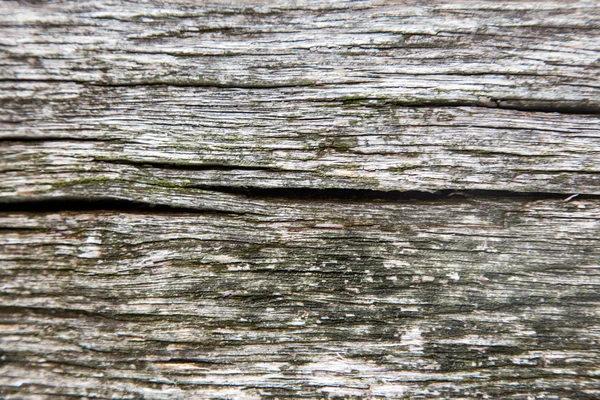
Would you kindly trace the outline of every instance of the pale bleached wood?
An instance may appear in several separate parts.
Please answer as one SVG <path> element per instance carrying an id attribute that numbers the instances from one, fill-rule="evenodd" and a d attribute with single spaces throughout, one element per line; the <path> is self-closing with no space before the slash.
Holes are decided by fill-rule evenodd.
<path id="1" fill-rule="evenodd" d="M 117 213 L 113 212 L 1 213 L 0 261 L 3 265 L 1 345 L 5 355 L 0 377 L 4 399 L 55 394 L 109 398 L 241 398 L 354 396 L 361 397 L 520 398 L 545 396 L 578 399 L 600 396 L 598 381 L 598 319 L 600 202 L 589 200 L 485 200 L 454 198 L 442 201 L 410 201 L 398 202 L 264 201 L 268 214 L 239 216 L 208 214 Z"/>
<path id="2" fill-rule="evenodd" d="M 333 188 L 434 191 L 447 189 L 598 194 L 598 116 L 502 111 L 494 107 L 594 113 L 600 96 L 597 89 L 598 7 L 594 2 L 517 2 L 499 6 L 483 2 L 434 2 L 428 5 L 404 1 L 351 3 L 295 2 L 191 5 L 177 2 L 110 6 L 95 2 L 26 4 L 3 3 L 2 109 L 4 116 L 0 134 L 3 139 L 39 139 L 41 143 L 8 143 L 2 147 L 3 165 L 2 200 L 15 201 L 24 196 L 38 198 L 96 192 L 118 198 L 125 191 L 119 181 L 185 187 Z M 198 166 L 198 170 L 177 170 L 181 166 Z M 65 139 L 86 139 L 77 144 Z"/>
<path id="3" fill-rule="evenodd" d="M 5 141 L 0 151 L 4 160 L 0 196 L 6 200 L 19 200 L 22 196 L 43 197 L 94 190 L 105 196 L 120 196 L 124 190 L 121 182 L 143 183 L 161 188 L 213 188 L 217 187 L 374 189 L 386 191 L 493 190 L 600 194 L 600 117 L 593 115 L 576 115 L 469 107 L 406 107 L 384 99 L 330 99 L 327 89 L 276 89 L 264 90 L 155 87 L 94 88 L 77 85 L 27 83 L 3 85 L 4 109 L 10 121 L 0 126 L 0 135 Z"/>
<path id="4" fill-rule="evenodd" d="M 161 399 L 356 398 L 431 398 L 594 399 L 600 397 L 599 323 L 600 195 L 599 83 L 600 11 L 597 1 L 363 1 L 141 2 L 117 2 L 0 2 L 0 363 L 0 397 L 8 399 L 89 398 Z"/>
<path id="5" fill-rule="evenodd" d="M 596 1 L 545 1 L 499 3 L 480 1 L 423 2 L 415 1 L 381 1 L 349 2 L 293 1 L 190 4 L 184 1 L 129 3 L 105 3 L 96 1 L 39 3 L 5 2 L 1 3 L 0 24 L 0 79 L 84 82 L 106 85 L 173 84 L 179 85 L 253 88 L 322 86 L 334 89 L 338 95 L 385 96 L 415 103 L 430 102 L 447 104 L 466 103 L 509 107 L 566 108 L 598 110 L 600 99 L 598 87 L 598 52 L 600 48 L 600 11 Z"/>

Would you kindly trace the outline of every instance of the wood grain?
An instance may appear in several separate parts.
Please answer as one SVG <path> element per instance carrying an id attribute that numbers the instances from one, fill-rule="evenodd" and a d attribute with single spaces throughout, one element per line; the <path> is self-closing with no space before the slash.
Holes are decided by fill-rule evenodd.
<path id="1" fill-rule="evenodd" d="M 480 200 L 455 197 L 444 201 L 373 202 L 369 201 L 271 201 L 268 215 L 177 214 L 114 212 L 3 213 L 0 217 L 3 273 L 1 342 L 4 360 L 0 375 L 5 398 L 42 395 L 136 398 L 242 398 L 355 396 L 360 397 L 461 397 L 517 398 L 551 396 L 580 399 L 600 396 L 598 381 L 598 319 L 600 203 L 596 200 Z"/>
<path id="2" fill-rule="evenodd" d="M 481 1 L 422 2 L 412 1 L 319 2 L 315 1 L 244 2 L 238 5 L 227 2 L 208 2 L 201 6 L 180 1 L 114 4 L 91 1 L 76 2 L 38 3 L 3 2 L 1 77 L 6 80 L 73 81 L 109 85 L 167 84 L 197 86 L 242 87 L 258 90 L 271 87 L 308 87 L 323 85 L 346 95 L 388 96 L 414 102 L 497 104 L 506 107 L 544 107 L 598 109 L 598 52 L 600 45 L 600 13 L 595 1 L 522 1 L 498 4 Z"/>
<path id="3" fill-rule="evenodd" d="M 600 246 L 600 7 L 597 1 L 288 1 L 132 2 L 116 1 L 0 1 L 0 397 L 8 399 L 97 398 L 149 399 L 370 398 L 596 399 L 600 397 Z"/>
<path id="4" fill-rule="evenodd" d="M 158 188 L 275 188 L 364 189 L 388 191 L 491 190 L 600 194 L 600 118 L 596 115 L 577 115 L 468 107 L 406 107 L 380 99 L 328 100 L 326 89 L 272 89 L 255 92 L 244 89 L 222 89 L 161 87 L 92 88 L 74 84 L 20 84 L 4 85 L 4 108 L 10 120 L 0 125 L 0 138 L 6 140 L 0 150 L 4 160 L 4 178 L 0 185 L 0 197 L 9 201 L 23 196 L 44 197 L 85 190 L 91 196 L 93 189 L 107 196 L 118 196 L 125 182 L 147 183 Z"/>

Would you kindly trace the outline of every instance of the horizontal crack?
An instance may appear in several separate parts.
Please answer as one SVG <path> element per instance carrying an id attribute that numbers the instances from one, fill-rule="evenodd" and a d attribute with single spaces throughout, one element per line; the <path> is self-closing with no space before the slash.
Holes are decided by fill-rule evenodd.
<path id="1" fill-rule="evenodd" d="M 242 170 L 265 171 L 279 172 L 288 171 L 293 171 L 277 167 L 244 165 L 232 165 L 217 163 L 185 164 L 174 162 L 159 162 L 148 160 L 112 159 L 114 158 L 98 157 L 94 157 L 94 160 L 106 163 L 113 164 L 128 165 L 159 168 L 162 169 L 171 169 L 197 171 L 207 170 L 218 171 L 237 171 Z"/>
<path id="2" fill-rule="evenodd" d="M 584 100 L 568 103 L 565 101 L 555 102 L 535 100 L 534 101 L 522 100 L 492 99 L 486 99 L 470 101 L 460 100 L 449 100 L 445 101 L 433 100 L 424 100 L 420 101 L 396 99 L 390 99 L 383 97 L 357 97 L 350 99 L 338 99 L 334 98 L 330 99 L 316 100 L 331 103 L 340 102 L 344 104 L 354 104 L 358 106 L 373 108 L 377 108 L 382 105 L 389 105 L 402 107 L 419 108 L 442 108 L 465 107 L 475 107 L 507 110 L 527 112 L 552 113 L 570 114 L 577 115 L 595 115 L 600 114 L 600 105 L 594 104 Z M 374 101 L 378 103 L 365 103 L 369 101 Z"/>
<path id="3" fill-rule="evenodd" d="M 93 138 L 54 136 L 12 136 L 0 136 L 0 142 L 29 142 L 38 143 L 54 141 L 82 142 L 107 142 L 111 141 L 116 142 L 122 141 L 122 139 L 116 138 L 109 138 L 103 137 Z"/>
<path id="4" fill-rule="evenodd" d="M 580 199 L 600 199 L 600 195 L 550 192 L 522 192 L 495 190 L 465 190 L 445 189 L 431 192 L 423 191 L 401 191 L 395 190 L 389 191 L 370 189 L 324 188 L 274 188 L 238 187 L 211 185 L 191 185 L 190 188 L 240 195 L 254 199 L 312 200 L 357 202 L 366 201 L 400 202 L 407 201 L 446 201 L 450 200 L 463 201 L 469 199 L 508 199 L 541 200 L 566 199 L 570 197 Z"/>
<path id="5" fill-rule="evenodd" d="M 565 114 L 584 115 L 593 115 L 600 114 L 600 105 L 592 104 L 588 102 L 575 102 L 572 104 L 565 103 L 557 104 L 545 103 L 547 104 L 537 103 L 518 102 L 518 104 L 503 100 L 496 100 L 497 108 L 510 110 L 532 112 L 557 113 Z"/>
<path id="6" fill-rule="evenodd" d="M 552 200 L 561 200 L 566 202 L 576 199 L 600 199 L 600 195 L 557 193 L 501 191 L 485 190 L 442 190 L 433 192 L 413 191 L 386 191 L 363 189 L 324 189 L 302 188 L 237 188 L 222 186 L 193 186 L 197 189 L 239 196 L 242 203 L 246 199 L 272 201 L 273 208 L 278 206 L 277 201 L 285 201 L 289 207 L 289 201 L 335 202 L 344 203 L 362 203 L 366 202 L 387 203 L 422 203 L 428 205 L 439 203 L 460 203 L 479 199 L 484 200 L 505 200 L 509 199 L 525 201 Z M 175 214 L 179 213 L 212 214 L 235 216 L 245 212 L 214 209 L 201 206 L 195 207 L 187 207 L 105 197 L 58 197 L 49 199 L 20 200 L 12 199 L 1 203 L 2 212 L 29 212 L 38 213 L 61 212 L 110 211 L 126 213 L 136 213 Z"/>
<path id="7" fill-rule="evenodd" d="M 99 317 L 113 319 L 108 313 L 95 312 L 81 309 L 70 309 L 58 307 L 46 307 L 10 305 L 0 305 L 0 314 L 10 314 L 15 315 L 27 313 L 32 313 L 44 315 L 49 315 L 56 318 L 75 319 L 85 317 Z"/>
<path id="8" fill-rule="evenodd" d="M 80 198 L 68 197 L 59 197 L 50 199 L 41 199 L 3 202 L 1 205 L 2 212 L 32 212 L 36 213 L 59 212 L 111 211 L 127 213 L 133 213 L 137 212 L 144 213 L 170 214 L 179 213 L 202 213 L 232 215 L 239 215 L 239 212 L 232 212 L 217 210 L 176 206 L 123 199 L 95 197 Z"/>
<path id="9" fill-rule="evenodd" d="M 169 82 L 168 80 L 155 82 L 146 82 L 142 81 L 134 82 L 105 82 L 91 81 L 79 79 L 55 79 L 51 78 L 41 79 L 21 79 L 1 78 L 0 82 L 13 82 L 17 83 L 22 82 L 57 83 L 71 83 L 95 87 L 127 87 L 150 86 L 192 87 L 207 88 L 240 89 L 275 89 L 284 88 L 307 87 L 316 87 L 321 86 L 314 82 L 305 81 L 285 83 L 266 82 L 262 83 L 246 83 L 242 82 L 232 83 L 223 83 L 214 81 L 180 82 Z"/>

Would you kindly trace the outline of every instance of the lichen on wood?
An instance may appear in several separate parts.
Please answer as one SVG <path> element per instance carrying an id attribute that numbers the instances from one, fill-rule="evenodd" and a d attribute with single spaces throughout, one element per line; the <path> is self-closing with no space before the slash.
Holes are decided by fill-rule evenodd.
<path id="1" fill-rule="evenodd" d="M 597 200 L 471 199 L 452 196 L 449 200 L 361 201 L 263 201 L 269 215 L 101 211 L 25 213 L 0 213 L 3 274 L 2 386 L 6 396 L 43 394 L 158 398 L 199 396 L 224 398 L 374 396 L 476 397 L 477 392 L 493 398 L 560 393 L 580 398 L 597 396 L 598 329 L 597 308 L 600 204 Z"/>
<path id="2" fill-rule="evenodd" d="M 131 3 L 120 1 L 0 2 L 0 397 L 8 399 L 85 398 L 127 399 L 426 398 L 594 399 L 600 397 L 600 296 L 600 93 L 599 89 L 600 9 L 596 1 L 527 1 L 496 3 L 481 1 L 263 1 L 190 3 L 178 0 Z"/>

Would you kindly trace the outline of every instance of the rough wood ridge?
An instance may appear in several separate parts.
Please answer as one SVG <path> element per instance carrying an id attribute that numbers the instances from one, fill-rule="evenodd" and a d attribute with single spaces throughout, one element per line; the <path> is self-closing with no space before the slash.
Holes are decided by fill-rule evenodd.
<path id="1" fill-rule="evenodd" d="M 120 1 L 0 2 L 0 397 L 8 399 L 87 398 L 161 399 L 358 398 L 428 398 L 597 399 L 600 395 L 600 5 L 595 1 L 366 1 L 130 2 Z"/>

